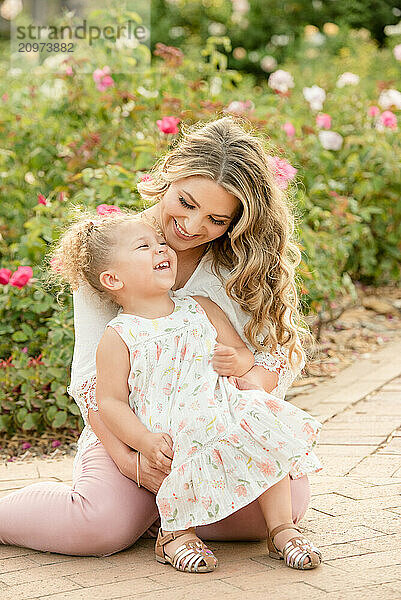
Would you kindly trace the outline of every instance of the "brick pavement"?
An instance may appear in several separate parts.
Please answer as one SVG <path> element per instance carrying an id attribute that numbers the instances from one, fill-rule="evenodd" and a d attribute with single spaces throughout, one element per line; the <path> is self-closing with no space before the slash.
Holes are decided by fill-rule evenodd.
<path id="1" fill-rule="evenodd" d="M 153 540 L 141 540 L 129 549 L 106 558 L 78 557 L 38 552 L 18 547 L 0 546 L 0 600 L 44 599 L 55 600 L 110 600 L 116 598 L 151 600 L 213 599 L 224 595 L 227 600 L 265 600 L 270 593 L 278 600 L 348 600 L 373 598 L 401 600 L 401 359 L 401 341 L 389 343 L 373 357 L 360 360 L 342 371 L 332 380 L 317 387 L 312 393 L 295 396 L 291 402 L 311 413 L 324 424 L 316 451 L 324 467 L 322 471 L 310 476 L 312 500 L 300 528 L 322 550 L 324 561 L 316 570 L 298 571 L 284 566 L 283 562 L 268 559 L 264 543 L 209 543 L 220 559 L 220 567 L 214 573 L 198 575 L 177 573 L 172 567 L 158 564 L 153 558 Z M 0 496 L 38 480 L 57 480 L 70 483 L 72 458 L 60 460 L 11 463 L 0 467 Z"/>

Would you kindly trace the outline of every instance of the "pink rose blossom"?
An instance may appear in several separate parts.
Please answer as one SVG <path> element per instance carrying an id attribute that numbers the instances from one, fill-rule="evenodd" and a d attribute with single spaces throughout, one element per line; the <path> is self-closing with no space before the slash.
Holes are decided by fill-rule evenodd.
<path id="1" fill-rule="evenodd" d="M 269 157 L 269 161 L 272 168 L 273 172 L 276 182 L 281 189 L 286 189 L 288 185 L 289 181 L 293 180 L 297 171 L 291 164 L 284 159 L 272 156 L 273 157 Z"/>
<path id="2" fill-rule="evenodd" d="M 10 269 L 6 268 L 1 268 L 0 271 L 0 284 L 1 284 L 5 285 L 9 283 L 10 278 L 12 274 L 12 272 Z"/>
<path id="3" fill-rule="evenodd" d="M 375 117 L 379 115 L 380 113 L 380 109 L 376 106 L 370 106 L 368 110 L 368 116 L 371 117 Z"/>
<path id="4" fill-rule="evenodd" d="M 288 138 L 296 136 L 295 135 L 295 128 L 292 123 L 288 122 L 286 122 L 282 127 L 282 128 L 285 132 Z"/>
<path id="5" fill-rule="evenodd" d="M 395 114 L 391 111 L 388 110 L 383 112 L 380 116 L 380 120 L 382 124 L 386 127 L 393 129 L 397 129 L 397 118 Z"/>
<path id="6" fill-rule="evenodd" d="M 28 351 L 28 349 L 29 348 L 25 347 L 21 349 L 21 352 L 26 354 Z"/>
<path id="7" fill-rule="evenodd" d="M 12 275 L 9 280 L 9 284 L 20 289 L 26 285 L 33 275 L 33 269 L 29 266 L 20 266 Z"/>
<path id="8" fill-rule="evenodd" d="M 65 74 L 68 76 L 72 76 L 74 72 L 73 71 L 72 67 L 69 65 L 67 65 L 65 70 Z"/>
<path id="9" fill-rule="evenodd" d="M 54 448 L 56 448 L 60 446 L 61 444 L 62 443 L 58 440 L 53 440 L 51 446 Z"/>
<path id="10" fill-rule="evenodd" d="M 154 178 L 150 175 L 146 174 L 144 175 L 140 178 L 140 182 L 145 182 L 154 180 L 152 179 Z"/>
<path id="11" fill-rule="evenodd" d="M 7 102 L 9 98 L 9 95 L 6 93 L 5 92 L 2 96 L 2 100 L 5 102 Z"/>
<path id="12" fill-rule="evenodd" d="M 113 205 L 102 204 L 97 206 L 96 211 L 97 209 L 97 214 L 103 216 L 108 216 L 114 213 L 122 213 L 121 209 L 117 206 Z"/>
<path id="13" fill-rule="evenodd" d="M 22 443 L 22 447 L 21 445 L 22 450 L 26 450 L 30 448 L 31 446 L 32 445 L 28 442 L 26 442 Z"/>
<path id="14" fill-rule="evenodd" d="M 177 126 L 180 121 L 180 119 L 172 116 L 166 116 L 161 119 L 157 120 L 157 125 L 160 131 L 166 134 L 177 134 L 179 130 Z"/>
<path id="15" fill-rule="evenodd" d="M 316 125 L 321 128 L 328 129 L 332 128 L 331 127 L 331 116 L 325 113 L 321 113 L 316 116 Z"/>
<path id="16" fill-rule="evenodd" d="M 110 75 L 111 72 L 109 67 L 107 65 L 101 69 L 96 69 L 93 73 L 93 78 L 96 84 L 97 89 L 100 91 L 105 91 L 109 87 L 114 86 L 114 81 Z"/>
<path id="17" fill-rule="evenodd" d="M 245 114 L 248 110 L 253 110 L 254 106 L 253 102 L 249 100 L 243 101 L 239 101 L 235 100 L 237 101 L 232 101 L 224 111 L 225 112 L 237 114 Z"/>
<path id="18" fill-rule="evenodd" d="M 46 197 L 42 194 L 38 194 L 38 204 L 46 205 L 47 203 Z"/>

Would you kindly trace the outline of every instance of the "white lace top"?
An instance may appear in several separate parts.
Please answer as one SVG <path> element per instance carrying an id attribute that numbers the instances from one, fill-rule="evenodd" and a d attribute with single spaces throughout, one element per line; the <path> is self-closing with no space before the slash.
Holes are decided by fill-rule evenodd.
<path id="1" fill-rule="evenodd" d="M 73 294 L 75 341 L 74 352 L 71 370 L 71 381 L 66 390 L 74 399 L 80 409 L 85 425 L 78 442 L 78 450 L 75 465 L 80 454 L 88 447 L 99 441 L 88 421 L 88 409 L 98 410 L 95 396 L 96 374 L 96 350 L 107 323 L 121 312 L 113 303 L 100 300 L 89 284 L 83 284 Z M 262 366 L 269 371 L 278 373 L 278 384 L 270 393 L 282 399 L 290 386 L 306 363 L 301 363 L 295 372 L 290 368 L 288 360 L 288 349 L 278 345 L 276 353 L 256 352 L 244 336 L 244 327 L 249 320 L 249 315 L 244 312 L 237 303 L 228 297 L 219 279 L 212 273 L 210 256 L 205 255 L 184 287 L 169 293 L 178 297 L 199 295 L 208 297 L 221 307 L 244 342 L 255 355 L 255 364 Z M 228 277 L 229 272 L 222 269 L 222 274 Z"/>

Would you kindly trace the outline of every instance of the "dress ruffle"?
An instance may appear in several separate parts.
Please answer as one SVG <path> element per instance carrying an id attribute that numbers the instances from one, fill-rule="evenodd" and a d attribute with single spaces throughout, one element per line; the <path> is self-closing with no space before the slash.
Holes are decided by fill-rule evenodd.
<path id="1" fill-rule="evenodd" d="M 172 471 L 162 484 L 156 497 L 163 528 L 169 530 L 183 529 L 197 525 L 206 525 L 220 520 L 242 508 L 256 499 L 266 490 L 289 474 L 294 480 L 308 473 L 322 471 L 322 465 L 313 450 L 322 426 L 320 422 L 301 409 L 268 393 L 257 390 L 238 390 L 231 385 L 226 378 L 222 378 L 230 400 L 230 414 L 225 423 L 225 431 L 202 441 L 190 431 L 181 431 L 175 439 Z"/>

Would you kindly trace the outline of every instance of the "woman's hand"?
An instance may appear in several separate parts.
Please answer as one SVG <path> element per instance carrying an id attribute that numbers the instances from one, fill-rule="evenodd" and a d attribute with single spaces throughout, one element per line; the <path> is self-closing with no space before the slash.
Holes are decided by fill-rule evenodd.
<path id="1" fill-rule="evenodd" d="M 251 381 L 245 377 L 239 377 L 231 376 L 227 378 L 229 382 L 236 387 L 241 390 L 256 389 L 263 390 L 264 392 L 264 388 L 259 384 Z"/>
<path id="2" fill-rule="evenodd" d="M 258 366 L 255 366 L 247 372 L 243 377 L 228 377 L 229 381 L 239 389 L 262 389 L 269 393 L 277 386 L 279 377 L 277 373 L 268 371 L 262 367 Z"/>
<path id="3" fill-rule="evenodd" d="M 148 459 L 141 453 L 140 460 L 140 484 L 155 495 L 158 491 L 167 474 L 158 469 L 153 468 L 149 463 Z M 136 482 L 138 481 L 137 474 L 137 452 L 131 449 L 124 464 L 119 470 L 122 474 Z"/>
<path id="4" fill-rule="evenodd" d="M 161 471 L 167 475 L 170 473 L 172 460 L 174 452 L 173 451 L 173 442 L 171 437 L 166 433 L 155 433 L 147 432 L 142 441 L 141 446 L 141 452 L 148 460 L 149 466 L 153 468 Z"/>

